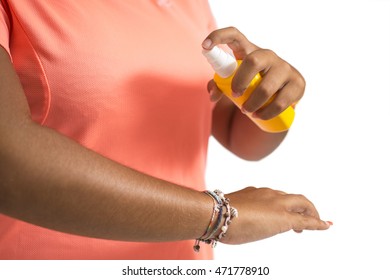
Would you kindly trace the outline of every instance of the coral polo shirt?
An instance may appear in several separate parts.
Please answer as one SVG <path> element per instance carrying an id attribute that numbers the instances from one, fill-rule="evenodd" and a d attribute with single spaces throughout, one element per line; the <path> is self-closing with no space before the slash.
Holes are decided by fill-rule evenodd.
<path id="1" fill-rule="evenodd" d="M 0 45 L 8 51 L 23 86 L 34 122 L 51 128 L 92 150 L 124 165 L 153 176 L 187 187 L 201 190 L 205 188 L 204 178 L 207 146 L 211 128 L 212 105 L 205 87 L 213 73 L 201 53 L 201 42 L 214 27 L 214 21 L 207 2 L 202 0 L 96 1 L 0 0 Z M 167 243 L 140 243 L 113 241 L 83 237 L 57 232 L 23 222 L 0 214 L 0 259 L 210 259 L 213 251 L 204 245 L 199 255 L 192 251 L 193 240 Z"/>

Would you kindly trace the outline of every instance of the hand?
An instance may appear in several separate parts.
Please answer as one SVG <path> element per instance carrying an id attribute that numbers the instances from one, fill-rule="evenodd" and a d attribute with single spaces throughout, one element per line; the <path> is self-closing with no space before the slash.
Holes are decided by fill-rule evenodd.
<path id="1" fill-rule="evenodd" d="M 230 205 L 238 210 L 239 216 L 233 220 L 225 237 L 221 239 L 221 242 L 229 244 L 240 244 L 259 240 L 270 237 L 274 235 L 292 230 L 299 232 L 306 230 L 325 230 L 329 228 L 332 223 L 321 220 L 315 207 L 308 199 L 301 195 L 287 194 L 283 192 L 267 188 L 261 188 L 249 187 L 225 196 L 230 199 Z"/>
<path id="2" fill-rule="evenodd" d="M 233 51 L 236 58 L 242 60 L 242 64 L 238 68 L 232 81 L 232 87 L 233 95 L 237 97 L 242 95 L 250 82 L 258 72 L 262 77 L 262 81 L 243 105 L 242 110 L 247 113 L 251 113 L 255 117 L 266 120 L 275 117 L 285 110 L 289 106 L 294 105 L 302 98 L 305 87 L 305 81 L 301 74 L 293 67 L 270 50 L 263 49 L 250 42 L 240 31 L 233 27 L 213 31 L 202 43 L 203 49 L 210 49 L 214 46 L 220 44 L 227 44 Z M 212 100 L 216 101 L 221 97 L 221 93 L 213 81 L 209 81 L 208 88 Z"/>

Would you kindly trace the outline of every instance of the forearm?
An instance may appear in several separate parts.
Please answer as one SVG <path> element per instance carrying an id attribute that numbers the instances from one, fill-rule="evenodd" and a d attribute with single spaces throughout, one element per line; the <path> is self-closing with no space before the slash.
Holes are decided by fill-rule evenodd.
<path id="1" fill-rule="evenodd" d="M 277 133 L 268 133 L 263 131 L 256 125 L 235 106 L 227 98 L 223 97 L 217 104 L 213 113 L 213 135 L 217 138 L 219 142 L 236 155 L 247 160 L 258 160 L 264 158 L 275 150 L 283 140 L 287 134 L 287 132 Z"/>
<path id="2" fill-rule="evenodd" d="M 151 177 L 120 165 L 91 151 L 50 129 L 42 127 L 29 120 L 16 129 L 11 129 L 2 135 L 0 142 L 0 212 L 13 217 L 45 227 L 70 233 L 101 238 L 136 241 L 161 241 L 191 239 L 201 236 L 208 223 L 212 209 L 212 201 L 204 194 Z"/>

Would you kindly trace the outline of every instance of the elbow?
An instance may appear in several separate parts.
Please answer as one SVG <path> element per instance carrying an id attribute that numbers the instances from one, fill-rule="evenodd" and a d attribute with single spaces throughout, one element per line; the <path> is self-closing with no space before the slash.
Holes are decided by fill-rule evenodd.
<path id="1" fill-rule="evenodd" d="M 287 133 L 283 132 L 284 133 L 272 134 L 267 134 L 257 138 L 256 137 L 243 139 L 243 138 L 237 139 L 240 141 L 231 141 L 229 148 L 234 154 L 244 160 L 256 162 L 261 160 L 265 158 L 274 152 L 279 146 L 283 141 Z"/>
<path id="2" fill-rule="evenodd" d="M 272 151 L 268 151 L 268 153 L 264 151 L 256 151 L 258 152 L 250 151 L 243 151 L 240 149 L 241 150 L 232 151 L 235 155 L 241 159 L 252 162 L 257 162 L 263 159 L 273 152 Z"/>

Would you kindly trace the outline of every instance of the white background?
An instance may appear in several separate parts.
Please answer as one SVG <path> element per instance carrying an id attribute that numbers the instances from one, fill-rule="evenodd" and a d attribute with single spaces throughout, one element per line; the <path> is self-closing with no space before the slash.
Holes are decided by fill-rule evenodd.
<path id="1" fill-rule="evenodd" d="M 210 4 L 219 27 L 236 26 L 253 42 L 264 48 L 271 49 L 298 69 L 306 79 L 307 85 L 305 95 L 297 107 L 295 123 L 282 145 L 270 156 L 259 162 L 246 162 L 239 159 L 211 140 L 207 175 L 208 185 L 229 192 L 251 185 L 270 187 L 293 193 L 301 193 L 313 201 L 324 220 L 331 220 L 335 224 L 329 231 L 321 232 L 287 233 L 257 242 L 238 246 L 218 245 L 215 252 L 217 261 L 236 262 L 270 267 L 273 276 L 267 279 L 381 279 L 390 279 L 390 244 L 389 169 L 390 87 L 390 1 L 299 1 L 211 0 Z"/>

